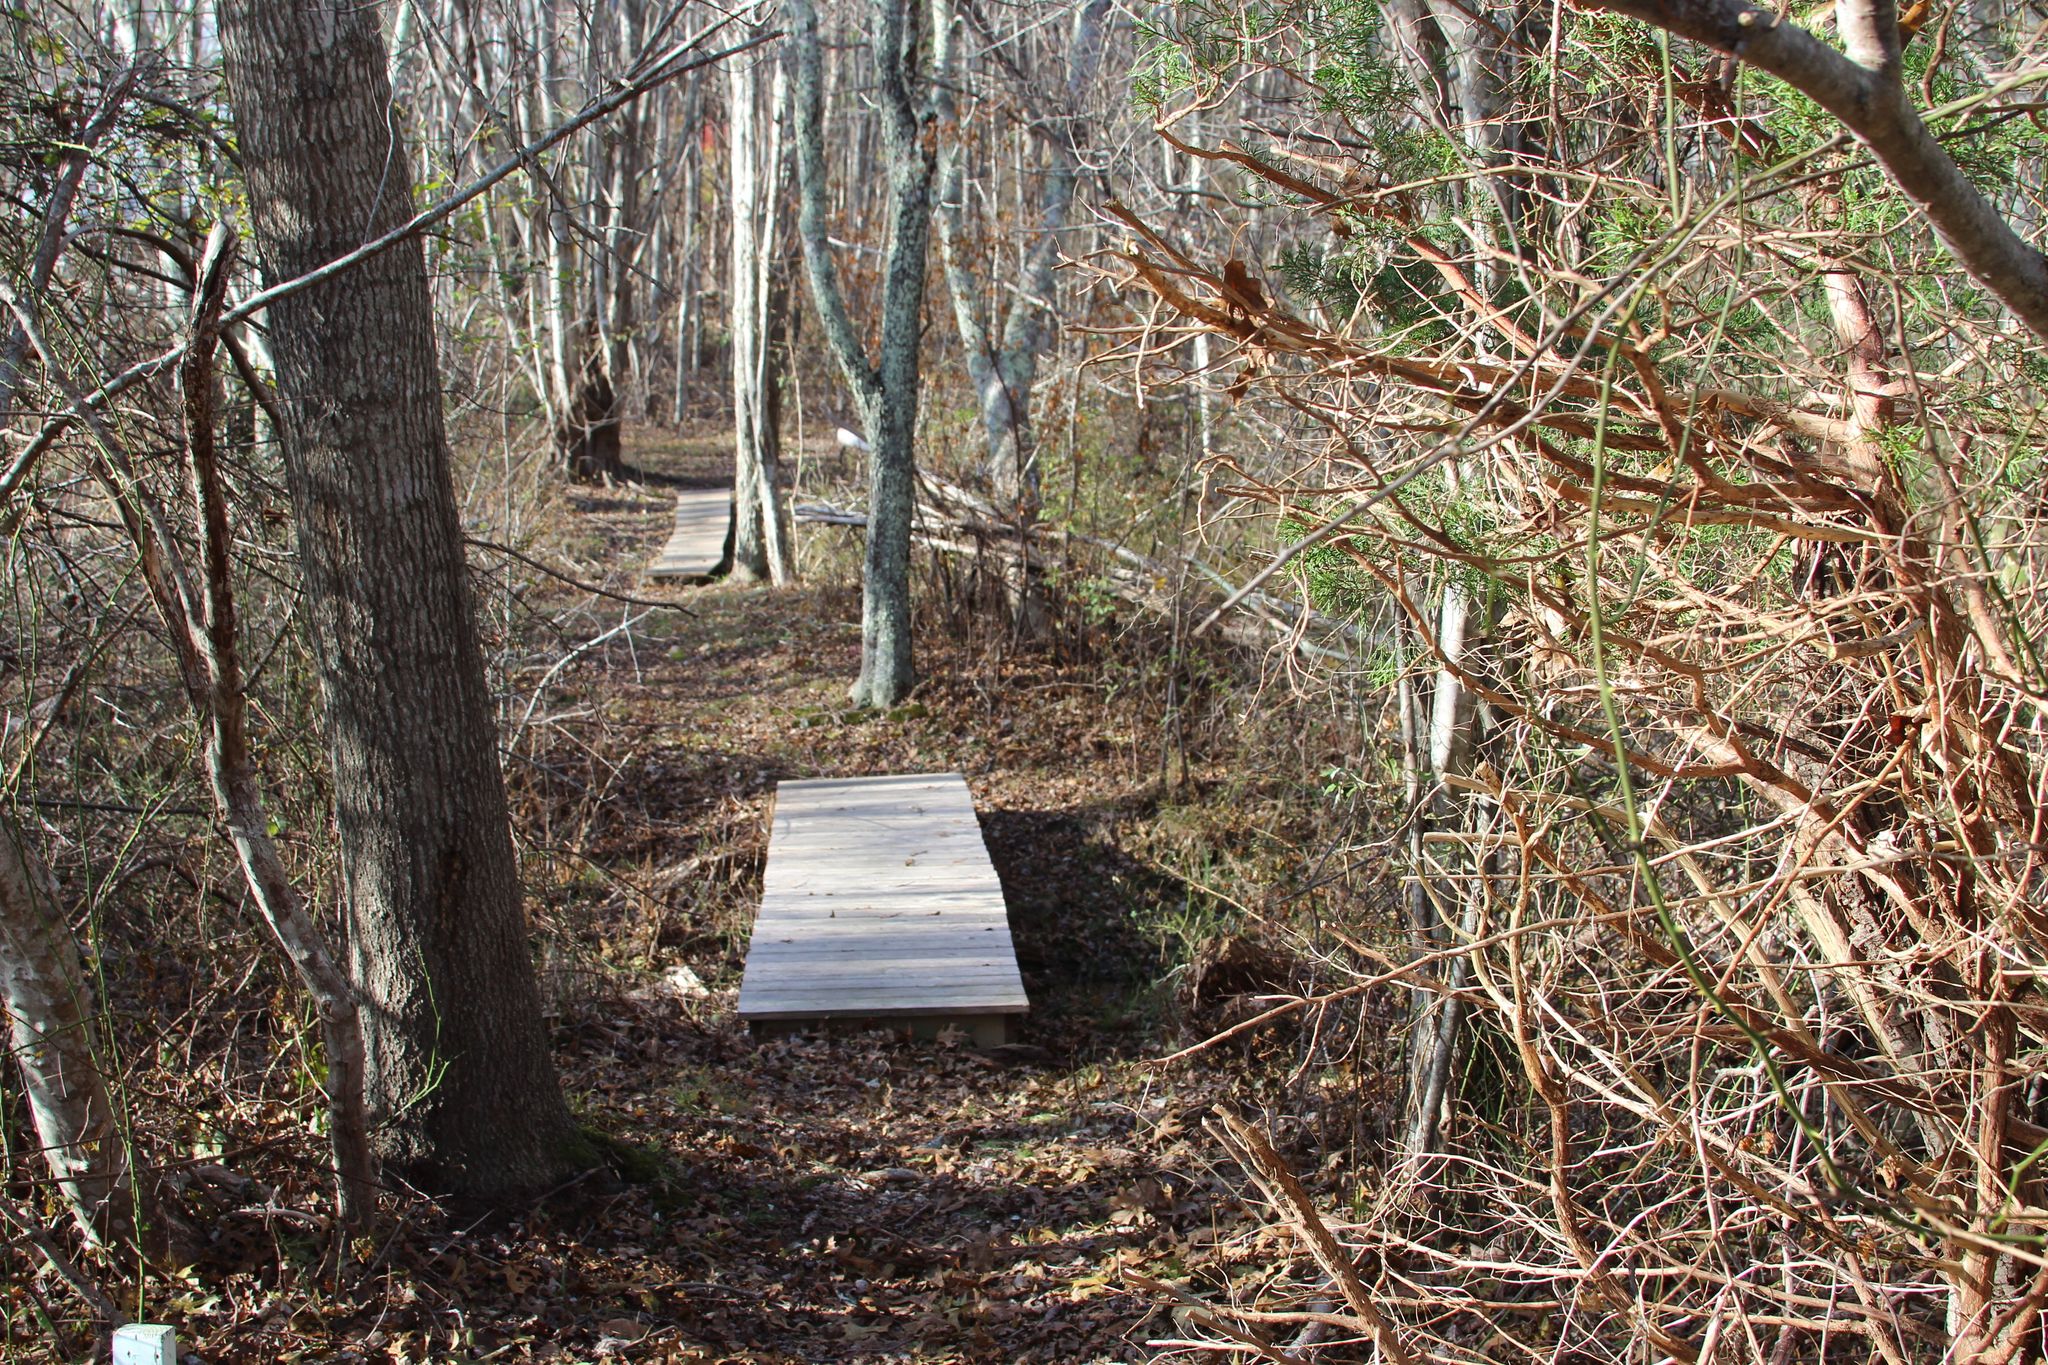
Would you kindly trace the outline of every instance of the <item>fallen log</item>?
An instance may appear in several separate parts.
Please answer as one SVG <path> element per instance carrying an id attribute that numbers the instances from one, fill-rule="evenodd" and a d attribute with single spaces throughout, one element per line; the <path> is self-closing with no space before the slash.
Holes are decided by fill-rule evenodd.
<path id="1" fill-rule="evenodd" d="M 945 553 L 990 555 L 1013 567 L 1021 560 L 1032 569 L 1049 568 L 1055 555 L 1065 565 L 1072 563 L 1074 547 L 1084 546 L 1110 557 L 1095 576 L 1113 597 L 1165 617 L 1191 606 L 1214 608 L 1235 598 L 1234 614 L 1216 627 L 1226 640 L 1252 649 L 1281 648 L 1333 662 L 1355 662 L 1360 652 L 1381 642 L 1357 625 L 1259 590 L 1237 596 L 1236 586 L 1219 570 L 1194 555 L 1181 554 L 1165 559 L 1145 554 L 1121 543 L 1044 522 L 1023 528 L 1004 518 L 992 502 L 958 485 L 921 474 L 919 503 L 913 515 L 912 534 L 917 541 Z M 860 508 L 812 502 L 793 506 L 796 521 L 863 528 L 869 519 Z M 1311 641 L 1311 634 L 1345 642 L 1343 649 Z"/>

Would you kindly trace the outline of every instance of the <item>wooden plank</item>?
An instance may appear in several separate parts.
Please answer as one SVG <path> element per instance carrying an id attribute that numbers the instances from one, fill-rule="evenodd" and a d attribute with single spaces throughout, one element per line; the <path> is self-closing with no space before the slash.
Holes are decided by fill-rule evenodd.
<path id="1" fill-rule="evenodd" d="M 863 973 L 773 975 L 774 986 L 758 986 L 749 1003 L 750 1010 L 771 1000 L 786 1008 L 823 1007 L 852 996 L 883 998 L 907 1007 L 928 1008 L 937 1003 L 985 1003 L 992 1009 L 998 1005 L 1014 1009 L 1023 1007 L 1012 988 L 1013 973 L 989 970 L 971 974 L 945 973 L 941 983 L 933 972 L 914 975 Z"/>
<path id="2" fill-rule="evenodd" d="M 957 774 L 923 774 L 844 780 L 791 781 L 778 784 L 761 903 L 749 949 L 737 1012 L 750 1023 L 786 1025 L 837 1020 L 865 1022 L 957 1020 L 978 1038 L 992 1035 L 990 1021 L 1028 1012 L 999 881 L 988 858 L 965 779 Z"/>
<path id="3" fill-rule="evenodd" d="M 673 533 L 645 574 L 649 579 L 706 578 L 717 571 L 724 559 L 726 539 L 731 517 L 731 491 L 715 490 L 686 490 L 678 496 Z"/>
<path id="4" fill-rule="evenodd" d="M 769 987 L 756 986 L 748 1001 L 744 1017 L 763 1015 L 823 1017 L 847 1011 L 914 1014 L 971 1009 L 993 1012 L 1025 1012 L 1029 1007 L 1014 979 L 980 978 L 937 985 L 929 981 L 907 983 L 901 980 L 846 979 L 815 985 L 798 979 Z"/>

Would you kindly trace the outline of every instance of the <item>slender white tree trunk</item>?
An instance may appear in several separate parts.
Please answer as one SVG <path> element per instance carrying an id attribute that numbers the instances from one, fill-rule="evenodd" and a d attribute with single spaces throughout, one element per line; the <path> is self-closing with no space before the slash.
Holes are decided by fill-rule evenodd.
<path id="1" fill-rule="evenodd" d="M 1484 717 L 1458 671 L 1490 629 L 1488 599 L 1475 599 L 1455 576 L 1443 585 L 1436 628 L 1440 666 L 1432 691 L 1426 752 L 1433 789 L 1418 811 L 1414 874 L 1423 893 L 1412 905 L 1411 926 L 1420 953 L 1443 953 L 1469 928 L 1487 892 L 1483 868 L 1475 861 L 1458 880 L 1430 881 L 1420 833 L 1430 825 L 1468 821 L 1467 834 L 1482 831 L 1469 805 L 1452 800 L 1441 779 L 1467 770 Z M 1523 26 L 1519 0 L 1488 6 L 1461 6 L 1446 0 L 1400 5 L 1388 16 L 1397 50 L 1413 78 L 1433 80 L 1442 40 L 1449 78 L 1434 87 L 1442 101 L 1435 116 L 1458 131 L 1474 164 L 1493 169 L 1512 159 L 1521 133 L 1508 116 L 1507 92 L 1515 76 L 1515 42 Z M 1454 1080 L 1463 1010 L 1456 996 L 1470 968 L 1460 955 L 1423 971 L 1444 990 L 1419 989 L 1409 1052 L 1409 1105 L 1405 1149 L 1410 1157 L 1424 1157 L 1437 1148 L 1439 1120 Z M 1487 289 L 1498 292 L 1507 282 L 1528 198 L 1508 176 L 1486 176 L 1477 192 L 1492 195 L 1492 214 L 1473 213 L 1495 248 L 1482 276 Z M 1476 479 L 1454 462 L 1445 466 L 1452 496 L 1477 499 L 1487 495 Z"/>
<path id="2" fill-rule="evenodd" d="M 133 1230 L 132 1172 L 102 1068 L 94 996 L 54 880 L 13 820 L 0 814 L 0 1001 L 9 1019 L 11 1051 L 21 1076 L 30 1116 L 51 1174 L 78 1227 L 89 1240 L 123 1241 Z"/>
<path id="3" fill-rule="evenodd" d="M 1466 659 L 1473 606 L 1463 585 L 1454 577 L 1443 588 L 1436 627 L 1437 645 L 1443 661 L 1435 675 L 1423 748 L 1432 793 L 1424 798 L 1419 773 L 1411 781 L 1417 798 L 1411 842 L 1414 859 L 1410 920 L 1419 953 L 1436 952 L 1451 946 L 1450 925 L 1443 910 L 1459 884 L 1427 877 L 1423 836 L 1434 814 L 1450 814 L 1441 780 L 1463 770 L 1473 744 L 1476 713 L 1473 696 L 1454 669 Z M 1445 969 L 1428 973 L 1449 988 L 1445 994 L 1419 990 L 1411 1021 L 1409 1114 L 1403 1150 L 1411 1157 L 1422 1157 L 1435 1150 L 1440 1116 L 1451 1081 L 1463 1009 L 1453 992 L 1464 984 L 1463 959 L 1456 959 Z"/>
<path id="4" fill-rule="evenodd" d="M 726 63 L 730 218 L 729 296 L 735 436 L 735 479 L 732 530 L 732 574 L 784 585 L 795 576 L 788 531 L 779 491 L 779 405 L 775 391 L 780 379 L 773 362 L 771 269 L 779 254 L 784 198 L 783 114 L 787 84 L 779 62 L 752 54 Z"/>

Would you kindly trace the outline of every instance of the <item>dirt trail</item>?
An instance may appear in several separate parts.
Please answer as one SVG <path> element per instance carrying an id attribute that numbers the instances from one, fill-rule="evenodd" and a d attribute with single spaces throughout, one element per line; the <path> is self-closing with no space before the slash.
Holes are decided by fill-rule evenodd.
<path id="1" fill-rule="evenodd" d="M 858 658 L 857 596 L 847 587 L 630 589 L 675 599 L 693 614 L 656 613 L 553 678 L 509 765 L 517 813 L 549 878 L 539 911 L 563 950 L 548 973 L 561 1009 L 558 1055 L 589 1120 L 641 1148 L 656 1182 L 586 1182 L 509 1223 L 453 1240 L 414 1267 L 467 1301 L 477 1346 L 499 1358 L 776 1361 L 1137 1361 L 1172 1322 L 1120 1279 L 1126 1267 L 1173 1276 L 1214 1255 L 1218 1218 L 1239 1215 L 1190 1142 L 1217 1078 L 1148 1065 L 1171 1041 L 1161 1017 L 1161 952 L 1143 914 L 1185 893 L 1122 848 L 1123 834 L 1152 811 L 1149 737 L 1094 666 L 928 638 L 920 641 L 922 685 L 910 704 L 884 716 L 849 713 L 843 695 Z M 995 1056 L 874 1036 L 753 1043 L 732 1016 L 749 914 L 758 891 L 765 800 L 780 778 L 954 769 L 967 773 L 1008 899 L 1034 1015 L 1019 1044 Z M 660 541 L 671 500 L 665 485 L 576 497 L 561 549 L 574 562 L 629 567 Z M 657 472 L 697 485 L 717 471 L 704 448 L 642 448 L 636 455 Z M 609 604 L 593 610 L 591 634 L 623 610 Z"/>

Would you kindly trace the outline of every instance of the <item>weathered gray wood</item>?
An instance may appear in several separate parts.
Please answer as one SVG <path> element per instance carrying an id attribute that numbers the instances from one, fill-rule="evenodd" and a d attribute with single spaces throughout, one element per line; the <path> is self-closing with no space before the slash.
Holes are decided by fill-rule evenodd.
<path id="1" fill-rule="evenodd" d="M 646 573 L 650 579 L 710 577 L 723 563 L 731 509 L 731 493 L 726 490 L 686 490 L 678 496 L 673 533 Z"/>
<path id="2" fill-rule="evenodd" d="M 780 783 L 778 788 L 761 905 L 748 955 L 737 1012 L 757 1028 L 780 1032 L 809 1022 L 917 1022 L 925 1035 L 952 1022 L 982 1043 L 1007 1037 L 1005 1019 L 1028 1011 L 1000 885 L 986 851 L 965 780 L 956 773 Z"/>

